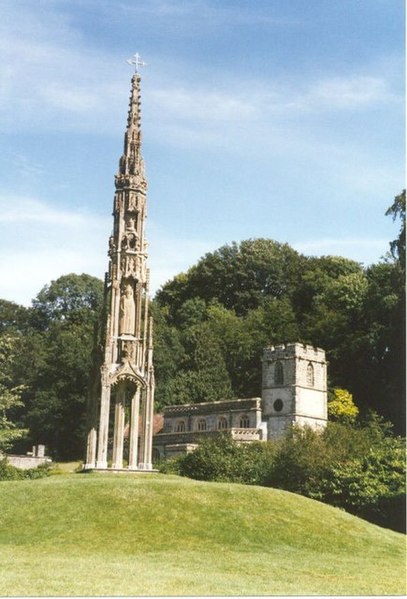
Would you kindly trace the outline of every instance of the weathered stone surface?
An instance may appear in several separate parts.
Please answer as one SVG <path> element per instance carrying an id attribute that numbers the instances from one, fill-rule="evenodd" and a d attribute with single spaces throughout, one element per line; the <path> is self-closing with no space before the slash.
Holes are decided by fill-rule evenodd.
<path id="1" fill-rule="evenodd" d="M 296 424 L 306 425 L 316 428 L 325 426 L 327 421 L 327 364 L 324 350 L 308 345 L 297 343 L 291 343 L 286 345 L 274 346 L 265 349 L 262 358 L 263 368 L 262 385 L 263 417 L 267 422 L 269 439 L 282 435 L 289 425 Z"/>
<path id="2" fill-rule="evenodd" d="M 119 163 L 119 171 L 115 178 L 116 191 L 113 206 L 113 233 L 109 239 L 109 264 L 105 279 L 105 306 L 106 320 L 104 332 L 104 355 L 101 370 L 99 390 L 96 397 L 97 384 L 93 385 L 89 405 L 87 448 L 85 469 L 106 469 L 110 467 L 116 471 L 125 467 L 130 470 L 152 471 L 152 448 L 154 385 L 152 319 L 149 315 L 149 272 L 147 266 L 147 244 L 145 239 L 146 195 L 147 184 L 143 159 L 141 155 L 140 76 L 137 72 L 132 78 L 129 112 L 124 140 L 124 151 Z M 113 420 L 113 439 L 109 438 L 110 420 Z M 126 444 L 124 431 L 129 430 Z"/>

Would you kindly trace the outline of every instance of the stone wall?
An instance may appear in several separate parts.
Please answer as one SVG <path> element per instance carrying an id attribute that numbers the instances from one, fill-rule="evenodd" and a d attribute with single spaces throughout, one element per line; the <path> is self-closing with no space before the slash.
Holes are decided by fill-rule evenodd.
<path id="1" fill-rule="evenodd" d="M 31 469 L 36 468 L 42 464 L 51 463 L 52 461 L 51 459 L 45 456 L 41 457 L 22 455 L 7 455 L 6 457 L 7 463 L 17 468 L 24 469 Z"/>
<path id="2" fill-rule="evenodd" d="M 261 423 L 261 398 L 251 398 L 249 399 L 240 399 L 234 400 L 171 406 L 164 409 L 164 433 L 200 432 L 207 431 L 222 430 L 234 428 L 251 428 L 255 429 L 259 427 Z"/>
<path id="3" fill-rule="evenodd" d="M 31 469 L 36 468 L 41 465 L 52 462 L 51 458 L 45 455 L 45 445 L 40 444 L 32 447 L 32 451 L 24 455 L 15 455 L 11 454 L 5 456 L 8 463 L 13 466 L 20 469 Z"/>

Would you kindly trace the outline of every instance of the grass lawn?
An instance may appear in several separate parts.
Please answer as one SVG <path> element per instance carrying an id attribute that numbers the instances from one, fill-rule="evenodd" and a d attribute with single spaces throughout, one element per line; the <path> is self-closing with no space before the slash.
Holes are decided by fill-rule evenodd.
<path id="1" fill-rule="evenodd" d="M 403 535 L 373 525 L 339 510 L 284 491 L 233 484 L 207 483 L 161 474 L 112 474 L 93 473 L 55 476 L 44 479 L 0 483 L 0 595 L 40 596 L 77 595 L 306 595 L 368 595 L 405 594 L 405 539 Z"/>

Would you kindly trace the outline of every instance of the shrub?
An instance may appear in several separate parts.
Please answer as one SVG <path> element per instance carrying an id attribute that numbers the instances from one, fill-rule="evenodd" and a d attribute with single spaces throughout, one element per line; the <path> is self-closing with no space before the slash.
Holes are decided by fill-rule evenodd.
<path id="1" fill-rule="evenodd" d="M 43 478 L 49 475 L 50 470 L 50 466 L 47 464 L 41 464 L 38 468 L 28 469 L 20 469 L 15 467 L 8 463 L 6 458 L 0 459 L 0 481 L 20 480 L 27 479 L 36 479 Z"/>
<path id="2" fill-rule="evenodd" d="M 326 450 L 326 444 L 322 433 L 305 426 L 294 425 L 277 445 L 276 457 L 266 485 L 310 496 L 328 465 L 329 461 L 329 455 Z"/>
<path id="3" fill-rule="evenodd" d="M 249 484 L 263 484 L 273 461 L 274 451 L 274 445 L 267 443 L 255 443 L 247 445 L 236 443 L 228 433 L 218 434 L 215 438 L 204 440 L 195 451 L 182 457 L 179 462 L 179 471 L 181 475 L 201 480 L 231 482 L 237 482 Z"/>
<path id="4" fill-rule="evenodd" d="M 178 456 L 171 459 L 161 459 L 157 461 L 153 466 L 158 469 L 160 473 L 169 474 L 174 474 L 178 475 L 181 474 L 180 469 L 180 462 L 184 456 Z"/>
<path id="5" fill-rule="evenodd" d="M 342 463 L 332 464 L 321 481 L 320 486 L 323 501 L 336 506 L 341 507 L 352 513 L 375 523 L 390 527 L 401 532 L 405 532 L 405 446 L 400 438 L 387 438 L 383 444 L 377 448 L 371 448 L 367 456 Z"/>
<path id="6" fill-rule="evenodd" d="M 354 424 L 359 412 L 358 408 L 354 403 L 352 394 L 345 389 L 335 388 L 329 393 L 328 410 L 328 415 L 330 419 L 345 424 Z"/>

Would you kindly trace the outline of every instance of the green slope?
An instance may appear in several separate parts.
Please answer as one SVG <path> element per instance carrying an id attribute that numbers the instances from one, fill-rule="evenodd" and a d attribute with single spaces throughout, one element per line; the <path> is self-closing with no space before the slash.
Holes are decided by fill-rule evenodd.
<path id="1" fill-rule="evenodd" d="M 169 595 L 404 594 L 405 541 L 402 535 L 373 525 L 333 508 L 296 495 L 278 490 L 229 484 L 199 482 L 172 476 L 140 474 L 93 474 L 55 476 L 35 481 L 0 482 L 0 595 Z"/>

